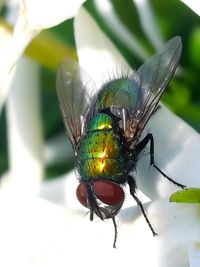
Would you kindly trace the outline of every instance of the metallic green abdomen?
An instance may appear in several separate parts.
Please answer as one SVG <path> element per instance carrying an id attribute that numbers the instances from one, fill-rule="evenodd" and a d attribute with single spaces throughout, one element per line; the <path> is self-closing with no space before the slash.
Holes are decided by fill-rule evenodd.
<path id="1" fill-rule="evenodd" d="M 92 127 L 85 136 L 81 139 L 79 147 L 78 160 L 78 170 L 80 174 L 83 179 L 99 179 L 104 178 L 113 180 L 117 180 L 119 176 L 123 175 L 124 166 L 124 162 L 121 156 L 122 145 L 118 137 L 113 132 L 112 127 L 108 127 L 108 123 L 106 124 L 104 123 L 105 127 L 99 127 L 104 124 L 97 115 L 94 119 L 95 125 L 97 120 L 98 122 L 97 130 L 92 130 L 94 124 L 91 123 Z"/>

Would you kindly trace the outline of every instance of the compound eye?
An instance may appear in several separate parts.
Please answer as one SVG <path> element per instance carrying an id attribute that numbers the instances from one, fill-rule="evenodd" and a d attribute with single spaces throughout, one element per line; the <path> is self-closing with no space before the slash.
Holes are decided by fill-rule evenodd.
<path id="1" fill-rule="evenodd" d="M 88 207 L 87 195 L 87 191 L 85 183 L 81 182 L 78 186 L 76 192 L 76 194 L 77 198 L 82 205 L 86 207 Z"/>
<path id="2" fill-rule="evenodd" d="M 116 183 L 111 181 L 105 180 L 97 180 L 99 181 L 95 181 L 93 185 L 93 191 L 96 197 L 104 203 L 110 206 L 115 206 L 122 205 L 123 202 L 125 197 L 123 189 Z"/>

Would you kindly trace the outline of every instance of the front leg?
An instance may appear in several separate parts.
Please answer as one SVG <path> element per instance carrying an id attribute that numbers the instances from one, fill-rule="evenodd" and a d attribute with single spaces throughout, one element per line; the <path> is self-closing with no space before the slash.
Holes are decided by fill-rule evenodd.
<path id="1" fill-rule="evenodd" d="M 140 141 L 137 145 L 135 149 L 136 150 L 136 154 L 139 155 L 144 149 L 148 143 L 149 141 L 150 143 L 150 165 L 152 166 L 159 172 L 167 179 L 171 182 L 180 187 L 184 189 L 186 186 L 175 181 L 164 173 L 155 163 L 154 158 L 154 142 L 153 135 L 150 133 L 146 135 L 146 137 Z"/>
<path id="2" fill-rule="evenodd" d="M 127 177 L 127 181 L 130 189 L 130 193 L 137 203 L 137 204 L 140 208 L 147 223 L 149 227 L 152 232 L 153 236 L 156 236 L 157 234 L 154 230 L 146 214 L 141 201 L 140 201 L 136 195 L 135 191 L 136 187 L 136 184 L 134 179 L 129 174 Z"/>
<path id="3" fill-rule="evenodd" d="M 87 182 L 86 184 L 85 182 L 87 192 L 88 206 L 88 207 L 90 210 L 90 219 L 92 222 L 94 214 L 94 213 L 102 220 L 108 219 L 112 219 L 113 224 L 114 228 L 114 237 L 113 248 L 116 248 L 117 234 L 117 225 L 115 220 L 115 216 L 116 214 L 110 211 L 108 207 L 100 207 L 94 194 L 92 190 L 92 186 L 91 183 Z M 118 211 L 117 212 L 118 214 Z"/>

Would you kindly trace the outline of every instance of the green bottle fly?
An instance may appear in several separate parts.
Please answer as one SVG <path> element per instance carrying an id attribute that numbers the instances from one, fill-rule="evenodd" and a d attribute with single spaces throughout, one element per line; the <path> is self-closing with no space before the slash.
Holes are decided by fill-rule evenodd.
<path id="1" fill-rule="evenodd" d="M 169 41 L 155 54 L 145 62 L 142 65 L 137 71 L 133 71 L 129 74 L 109 79 L 100 88 L 96 88 L 91 82 L 90 78 L 83 84 L 82 79 L 83 71 L 76 61 L 68 59 L 64 60 L 58 70 L 56 83 L 57 87 L 58 96 L 67 134 L 72 144 L 74 151 L 79 182 L 76 192 L 77 198 L 82 205 L 89 209 L 91 221 L 95 213 L 101 220 L 112 219 L 115 231 L 113 247 L 116 247 L 117 233 L 117 225 L 115 219 L 123 204 L 125 197 L 123 187 L 128 185 L 130 193 L 139 206 L 150 229 L 153 235 L 157 235 L 148 218 L 141 202 L 136 195 L 136 184 L 133 174 L 137 167 L 137 163 L 148 144 L 150 145 L 150 165 L 167 179 L 176 185 L 184 188 L 185 186 L 175 181 L 164 173 L 154 162 L 154 140 L 153 135 L 149 132 L 142 139 L 142 134 L 144 129 L 152 115 L 157 111 L 159 101 L 167 85 L 176 69 L 181 53 L 182 45 L 180 37 L 174 37 Z"/>

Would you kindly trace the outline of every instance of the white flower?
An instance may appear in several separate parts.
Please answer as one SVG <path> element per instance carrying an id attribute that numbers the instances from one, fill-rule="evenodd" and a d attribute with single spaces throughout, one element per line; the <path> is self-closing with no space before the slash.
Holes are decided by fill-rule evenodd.
<path id="1" fill-rule="evenodd" d="M 152 199 L 158 199 L 144 205 L 149 219 L 159 236 L 153 237 L 145 220 L 140 211 L 127 191 L 125 203 L 126 208 L 123 207 L 117 218 L 118 229 L 117 250 L 112 249 L 112 244 L 114 233 L 112 222 L 101 222 L 98 218 L 89 223 L 89 217 L 78 202 L 75 193 L 78 182 L 73 171 L 67 179 L 63 178 L 54 182 L 50 182 L 44 186 L 41 194 L 48 199 L 60 204 L 65 203 L 69 215 L 67 227 L 68 230 L 73 220 L 74 227 L 70 228 L 68 239 L 70 245 L 67 262 L 73 259 L 74 264 L 80 264 L 80 259 L 89 253 L 94 260 L 88 260 L 86 264 L 90 266 L 99 266 L 105 262 L 114 266 L 126 265 L 164 267 L 174 267 L 199 266 L 200 262 L 199 256 L 200 228 L 199 205 L 169 203 L 168 197 L 170 193 L 178 188 L 171 184 L 153 169 L 149 170 L 149 160 L 148 155 L 139 161 L 136 177 L 139 188 Z M 174 179 L 189 186 L 200 186 L 198 176 L 200 169 L 198 161 L 200 146 L 200 137 L 193 129 L 172 113 L 162 106 L 152 118 L 146 129 L 152 132 L 155 138 L 155 159 L 162 170 L 173 175 Z M 126 63 L 112 43 L 100 30 L 93 20 L 85 10 L 81 9 L 75 20 L 75 35 L 80 65 L 87 71 L 99 86 L 102 82 L 102 77 L 116 69 L 120 70 L 122 66 L 127 67 Z M 76 254 L 80 256 L 77 259 Z"/>
<path id="2" fill-rule="evenodd" d="M 75 193 L 78 182 L 73 171 L 67 178 L 59 179 L 54 182 L 45 183 L 41 191 L 41 195 L 58 204 L 66 205 L 66 209 L 54 204 L 36 197 L 19 196 L 16 192 L 10 195 L 2 193 L 0 197 L 0 219 L 1 223 L 0 234 L 0 247 L 1 251 L 0 266 L 40 266 L 44 267 L 76 265 L 99 266 L 103 264 L 117 266 L 127 265 L 163 267 L 177 267 L 195 266 L 195 260 L 199 264 L 198 256 L 199 250 L 200 230 L 199 205 L 170 204 L 167 198 L 160 199 L 147 203 L 144 207 L 155 230 L 159 235 L 154 238 L 138 208 L 131 197 L 126 192 L 126 208 L 122 208 L 117 218 L 118 230 L 117 250 L 112 248 L 114 229 L 111 221 L 102 222 L 97 218 L 91 223 L 85 209 L 78 202 Z M 181 120 L 162 107 L 153 117 L 148 127 L 155 136 L 155 157 L 158 165 L 177 180 L 190 186 L 193 177 L 192 186 L 198 186 L 199 167 L 197 162 L 200 143 L 199 135 Z M 101 84 L 104 73 L 112 73 L 116 68 L 127 67 L 127 64 L 120 54 L 107 37 L 101 32 L 96 24 L 83 8 L 75 19 L 76 41 L 80 63 L 95 81 L 97 85 Z M 149 172 L 149 160 L 146 156 L 138 166 L 137 179 L 138 186 L 153 199 L 166 196 L 176 188 L 158 174 L 155 180 L 156 171 Z M 142 170 L 145 165 L 147 170 Z M 148 180 L 152 187 L 147 184 Z"/>
<path id="3" fill-rule="evenodd" d="M 195 247 L 198 248 L 198 241 L 200 237 L 200 231 L 198 211 L 198 206 L 182 205 L 169 205 L 166 199 L 161 200 L 145 205 L 149 218 L 159 234 L 156 238 L 153 237 L 144 219 L 140 214 L 137 207 L 133 207 L 127 210 L 123 210 L 119 216 L 118 221 L 118 236 L 117 249 L 112 249 L 113 235 L 113 227 L 111 222 L 101 222 L 97 220 L 90 222 L 88 217 L 84 212 L 78 216 L 67 210 L 54 204 L 38 198 L 26 197 L 26 199 L 18 196 L 6 197 L 1 195 L 0 200 L 0 210 L 1 222 L 0 235 L 1 233 L 0 246 L 2 255 L 0 259 L 1 265 L 7 267 L 15 265 L 25 267 L 29 266 L 36 267 L 66 266 L 73 262 L 74 265 L 100 266 L 104 263 L 118 267 L 123 265 L 134 264 L 135 266 L 174 267 L 184 267 L 188 266 L 188 252 L 192 259 L 195 255 Z M 6 209 L 4 204 L 5 200 L 8 203 Z M 193 248 L 190 244 L 195 244 Z"/>
<path id="4" fill-rule="evenodd" d="M 85 1 L 86 0 L 77 0 L 73 1 L 69 0 L 60 0 L 54 1 L 42 0 L 44 1 L 36 0 L 35 1 L 29 0 L 20 0 L 20 14 L 26 22 L 27 23 L 29 28 L 35 30 L 41 30 L 47 28 L 52 27 L 62 22 L 75 16 L 79 8 Z"/>

